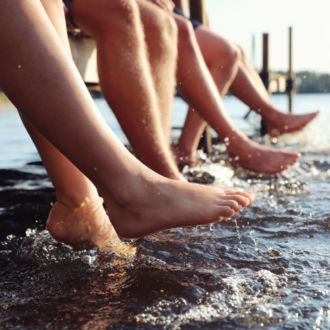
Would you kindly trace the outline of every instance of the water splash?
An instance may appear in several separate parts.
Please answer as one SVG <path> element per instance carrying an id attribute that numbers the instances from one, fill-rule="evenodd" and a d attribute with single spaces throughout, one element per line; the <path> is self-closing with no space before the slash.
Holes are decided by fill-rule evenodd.
<path id="1" fill-rule="evenodd" d="M 286 136 L 275 143 L 267 138 L 260 139 L 260 143 L 279 148 L 285 143 L 285 148 L 302 151 L 301 162 L 282 174 L 273 176 L 256 174 L 240 169 L 233 170 L 228 164 L 224 145 L 218 145 L 211 157 L 201 154 L 202 163 L 195 170 L 210 173 L 215 179 L 213 184 L 222 188 L 248 189 L 256 192 L 257 198 L 252 205 L 230 219 L 210 226 L 167 230 L 134 242 L 134 254 L 100 253 L 97 249 L 74 251 L 65 245 L 55 242 L 47 232 L 39 228 L 28 230 L 25 235 L 9 236 L 0 242 L 0 328 L 91 328 L 104 329 L 114 327 L 125 329 L 140 328 L 183 329 L 206 328 L 213 329 L 284 328 L 325 329 L 330 328 L 330 259 L 329 248 L 330 226 L 330 187 L 329 183 L 330 161 L 328 134 L 324 127 L 326 120 L 317 120 L 302 136 L 294 135 Z M 32 173 L 27 165 L 26 174 L 9 172 L 4 173 L 0 214 L 9 224 L 14 219 L 19 223 L 28 209 L 35 204 L 39 209 L 39 218 L 41 208 L 48 209 L 52 195 L 45 198 L 49 183 L 42 172 Z M 22 189 L 21 183 L 28 178 L 29 184 Z M 14 192 L 20 191 L 19 199 Z"/>

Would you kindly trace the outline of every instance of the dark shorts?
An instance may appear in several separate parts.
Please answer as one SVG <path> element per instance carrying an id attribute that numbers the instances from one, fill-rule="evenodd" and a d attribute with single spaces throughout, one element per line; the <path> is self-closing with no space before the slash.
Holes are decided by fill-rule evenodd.
<path id="1" fill-rule="evenodd" d="M 203 24 L 199 21 L 195 19 L 190 19 L 187 17 L 185 15 L 180 9 L 176 8 L 174 9 L 174 13 L 175 13 L 186 18 L 190 21 L 193 26 L 194 29 L 196 29 Z"/>
<path id="2" fill-rule="evenodd" d="M 77 28 L 78 27 L 74 24 L 72 16 L 71 8 L 72 2 L 74 0 L 63 0 L 63 2 L 66 6 L 68 11 L 67 10 L 66 17 L 66 21 L 68 26 L 75 28 Z"/>

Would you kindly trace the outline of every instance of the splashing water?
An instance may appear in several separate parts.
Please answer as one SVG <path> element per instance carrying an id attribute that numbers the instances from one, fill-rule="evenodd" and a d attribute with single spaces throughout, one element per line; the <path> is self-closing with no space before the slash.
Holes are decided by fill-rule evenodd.
<path id="1" fill-rule="evenodd" d="M 281 175 L 259 175 L 240 169 L 233 170 L 228 164 L 221 145 L 215 147 L 214 155 L 204 158 L 204 162 L 195 170 L 209 172 L 214 178 L 214 186 L 253 190 L 257 197 L 253 204 L 229 220 L 208 226 L 168 230 L 133 242 L 137 252 L 131 254 L 101 253 L 95 249 L 77 252 L 53 240 L 43 228 L 43 223 L 54 195 L 43 169 L 37 165 L 24 166 L 24 171 L 0 171 L 1 187 L 1 219 L 19 222 L 26 217 L 34 219 L 29 225 L 32 229 L 1 239 L 0 248 L 0 328 L 23 329 L 67 328 L 98 329 L 116 328 L 125 329 L 257 329 L 261 328 L 280 329 L 330 329 L 330 254 L 329 250 L 330 226 L 330 133 L 323 127 L 325 120 L 317 120 L 302 133 L 283 137 L 275 144 L 267 137 L 260 142 L 277 147 L 284 145 L 289 149 L 302 151 L 301 162 Z"/>

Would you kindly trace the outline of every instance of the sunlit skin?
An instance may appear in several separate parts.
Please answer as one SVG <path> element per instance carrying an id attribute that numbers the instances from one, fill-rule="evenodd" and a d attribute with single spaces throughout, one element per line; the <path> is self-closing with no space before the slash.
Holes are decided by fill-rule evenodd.
<path id="1" fill-rule="evenodd" d="M 70 245 L 75 248 L 89 248 L 97 246 L 101 250 L 121 251 L 121 242 L 109 220 L 109 219 L 103 207 L 103 198 L 96 199 L 98 200 L 91 201 L 87 199 L 79 206 L 65 204 L 61 202 L 57 202 L 53 205 L 46 224 L 48 230 L 55 239 L 66 244 Z"/>
<path id="2" fill-rule="evenodd" d="M 319 115 L 319 111 L 311 113 L 299 115 L 295 114 L 290 114 L 282 113 L 278 114 L 274 120 L 266 119 L 265 122 L 267 129 L 268 134 L 272 137 L 278 137 L 283 134 L 288 133 L 292 133 L 297 132 L 301 130 L 307 126 L 311 121 Z"/>
<path id="3" fill-rule="evenodd" d="M 211 76 L 210 72 L 204 61 L 196 40 L 195 34 L 190 24 L 190 22 L 183 18 L 175 16 L 179 29 L 179 50 L 178 69 L 177 74 L 180 84 L 179 88 L 185 99 L 196 111 L 188 114 L 194 118 L 189 118 L 190 127 L 185 126 L 182 134 L 187 136 L 181 136 L 175 150 L 179 150 L 179 159 L 192 159 L 198 144 L 204 124 L 200 122 L 201 115 L 216 132 L 221 141 L 226 142 L 227 151 L 231 157 L 237 159 L 233 164 L 256 172 L 269 173 L 280 173 L 292 166 L 299 158 L 299 154 L 292 152 L 286 152 L 258 145 L 237 128 L 232 120 L 228 115 L 224 107 L 221 96 L 215 83 L 215 78 Z M 184 150 L 189 150 L 191 155 L 184 155 Z M 188 143 L 188 148 L 183 144 Z"/>
<path id="4" fill-rule="evenodd" d="M 125 0 L 124 2 L 103 0 L 75 0 L 72 4 L 72 15 L 77 26 L 90 35 L 96 40 L 98 73 L 103 95 L 113 111 L 131 146 L 136 157 L 149 167 L 158 173 L 172 179 L 180 179 L 181 176 L 169 148 L 172 103 L 175 87 L 175 73 L 177 53 L 177 29 L 174 22 L 159 8 L 143 0 L 134 2 Z M 122 29 L 123 21 L 127 24 L 127 29 Z M 147 44 L 154 46 L 147 48 Z"/>
<path id="5" fill-rule="evenodd" d="M 301 154 L 277 150 L 262 146 L 250 140 L 247 140 L 246 143 L 244 141 L 240 141 L 238 145 L 232 146 L 232 143 L 229 142 L 227 149 L 229 156 L 229 160 L 232 166 L 237 167 L 242 167 L 249 170 L 269 174 L 274 174 L 283 172 L 289 168 L 299 160 Z"/>
<path id="6" fill-rule="evenodd" d="M 136 238 L 168 228 L 205 224 L 222 220 L 231 216 L 254 201 L 254 193 L 221 190 L 213 187 L 203 186 L 166 178 L 152 171 L 135 158 L 119 141 L 99 113 L 76 69 L 68 57 L 68 53 L 39 2 L 32 0 L 3 0 L 0 16 L 0 38 L 3 49 L 0 53 L 0 85 L 9 98 L 22 114 L 31 129 L 36 131 L 34 141 L 40 139 L 37 146 L 43 157 L 46 168 L 54 183 L 58 201 L 51 212 L 48 222 L 49 231 L 59 239 L 77 246 L 88 241 L 87 234 L 90 243 L 103 247 L 107 241 L 104 237 L 114 237 L 113 230 L 102 208 L 98 193 L 103 197 L 108 210 L 113 227 L 118 235 L 129 238 Z M 57 227 L 65 219 L 67 231 L 63 233 Z M 62 24 L 57 20 L 60 14 L 51 17 L 55 27 Z M 85 215 L 97 214 L 101 212 L 100 216 L 90 217 L 84 222 Z M 61 1 L 45 2 L 56 5 L 61 9 Z M 52 159 L 57 162 L 58 168 L 51 168 Z M 135 1 L 128 1 L 134 8 Z M 73 231 L 76 237 L 70 237 Z"/>
<path id="7" fill-rule="evenodd" d="M 92 247 L 97 247 L 102 250 L 120 251 L 124 246 L 118 237 L 102 205 L 102 198 L 100 198 L 96 188 L 90 180 L 81 172 L 40 133 L 22 113 L 20 113 L 21 118 L 34 143 L 43 161 L 43 163 L 54 186 L 57 200 L 52 207 L 46 225 L 48 230 L 53 237 L 57 240 L 71 246 L 76 249 Z M 61 1 L 54 1 L 42 0 L 41 2 L 48 16 L 56 28 L 57 33 L 61 40 L 68 57 L 71 56 L 64 19 L 62 13 L 63 7 Z"/>
<path id="8" fill-rule="evenodd" d="M 263 116 L 270 135 L 274 137 L 284 133 L 294 132 L 302 129 L 317 116 L 318 112 L 302 115 L 285 114 L 271 104 L 269 96 L 260 78 L 254 69 L 241 48 L 215 33 L 205 26 L 200 26 L 193 33 L 191 28 L 181 39 L 179 33 L 179 44 L 191 40 L 191 49 L 195 49 L 196 57 L 195 64 L 192 64 L 194 52 L 184 53 L 184 47 L 179 48 L 179 62 L 181 54 L 182 61 L 178 66 L 181 89 L 185 87 L 187 72 L 192 76 L 194 71 L 190 70 L 204 67 L 195 44 L 199 46 L 202 56 L 215 84 L 219 94 L 223 97 L 229 89 L 232 94 L 236 96 L 250 107 Z M 203 87 L 203 76 L 195 74 L 195 79 L 191 79 L 190 84 L 199 83 L 197 88 L 190 88 L 196 92 L 190 95 L 188 89 L 184 89 L 184 96 L 191 106 L 189 110 L 183 130 L 178 142 L 173 148 L 178 164 L 193 166 L 196 159 L 195 155 L 197 150 L 200 137 L 206 126 L 206 121 L 218 133 L 219 139 L 225 142 L 230 156 L 232 165 L 239 166 L 256 172 L 271 173 L 279 173 L 287 169 L 299 159 L 299 153 L 286 152 L 261 146 L 246 138 L 235 126 L 225 113 L 224 107 L 214 94 L 214 90 L 208 93 Z M 175 0 L 177 7 L 182 8 L 181 0 Z M 179 30 L 184 28 L 184 23 L 180 21 Z M 184 71 L 184 64 L 189 67 Z M 210 109 L 214 111 L 210 116 Z M 204 81 L 206 75 L 204 70 Z"/>
<path id="9" fill-rule="evenodd" d="M 241 167 L 255 172 L 271 174 L 280 173 L 286 170 L 300 159 L 300 153 L 289 152 L 266 147 L 258 144 L 241 134 L 240 131 L 230 130 L 224 135 L 223 131 L 219 131 L 220 136 L 226 147 L 231 165 L 235 167 Z M 190 144 L 187 140 L 193 139 L 194 131 L 189 129 L 188 132 L 184 131 L 177 145 L 173 149 L 176 155 L 177 162 L 183 165 L 187 165 L 194 166 L 196 162 L 196 152 L 199 140 L 195 139 L 195 145 Z M 186 119 L 194 122 L 195 118 L 197 123 L 201 123 L 199 115 L 193 111 Z"/>

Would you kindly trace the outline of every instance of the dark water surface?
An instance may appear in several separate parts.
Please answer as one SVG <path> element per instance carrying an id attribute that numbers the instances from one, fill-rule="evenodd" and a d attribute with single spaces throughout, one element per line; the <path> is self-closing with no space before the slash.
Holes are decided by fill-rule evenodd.
<path id="1" fill-rule="evenodd" d="M 136 250 L 130 254 L 100 253 L 96 250 L 75 252 L 63 245 L 55 242 L 43 228 L 51 203 L 54 199 L 54 192 L 42 166 L 38 163 L 36 154 L 10 111 L 0 113 L 0 153 L 3 160 L 0 170 L 0 328 L 9 329 L 105 329 L 109 328 L 132 329 L 261 329 L 330 329 L 330 136 L 329 129 L 330 96 L 302 96 L 296 99 L 302 113 L 318 101 L 323 102 L 324 110 L 320 118 L 302 133 L 283 138 L 275 146 L 303 152 L 301 162 L 282 175 L 272 176 L 260 176 L 240 170 L 233 171 L 226 163 L 221 146 L 216 146 L 214 158 L 205 160 L 200 169 L 215 175 L 215 185 L 253 190 L 258 196 L 254 204 L 226 222 L 209 226 L 164 231 L 132 243 Z M 232 99 L 227 99 L 228 106 L 236 105 Z M 275 102 L 285 102 L 280 96 Z M 241 121 L 239 125 L 244 128 L 247 124 Z M 261 143 L 270 144 L 266 137 Z M 233 109 L 231 115 L 238 117 Z"/>

